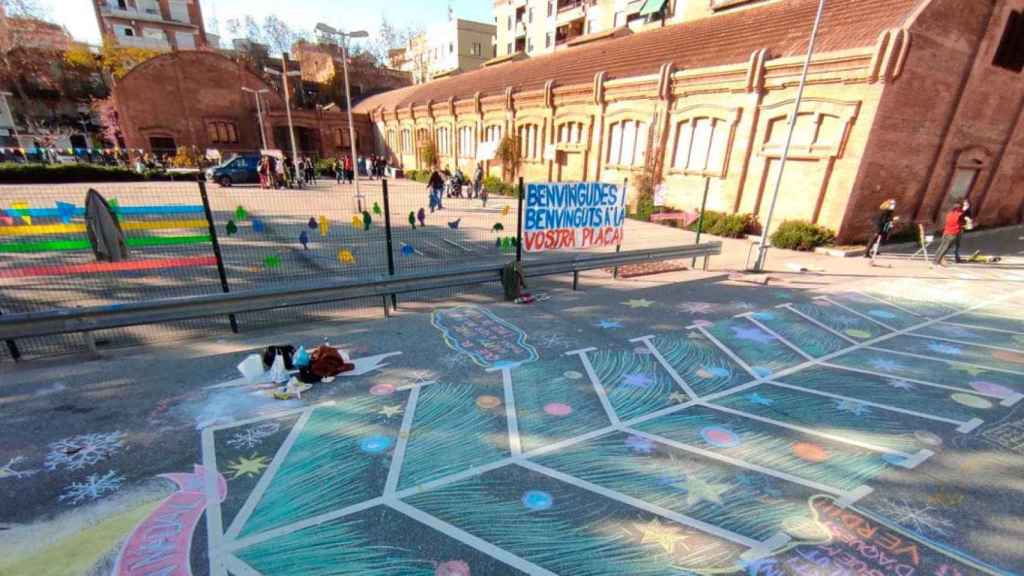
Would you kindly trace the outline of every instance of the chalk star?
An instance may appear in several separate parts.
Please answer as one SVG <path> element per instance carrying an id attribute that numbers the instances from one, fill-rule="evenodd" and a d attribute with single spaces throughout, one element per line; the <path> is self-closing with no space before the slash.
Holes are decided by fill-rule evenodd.
<path id="1" fill-rule="evenodd" d="M 646 374 L 638 373 L 626 374 L 622 381 L 623 384 L 634 388 L 649 388 L 655 381 Z"/>
<path id="2" fill-rule="evenodd" d="M 913 390 L 917 388 L 911 383 L 904 380 L 891 380 L 887 383 L 892 387 L 897 389 L 906 390 Z"/>
<path id="3" fill-rule="evenodd" d="M 769 406 L 774 405 L 775 401 L 769 398 L 762 396 L 758 392 L 753 392 L 746 397 L 751 403 L 765 406 Z"/>
<path id="4" fill-rule="evenodd" d="M 394 416 L 399 415 L 403 413 L 403 409 L 401 405 L 394 405 L 392 406 L 385 406 L 381 408 L 377 411 L 377 414 L 389 419 Z"/>
<path id="5" fill-rule="evenodd" d="M 688 478 L 675 484 L 676 487 L 683 489 L 686 493 L 686 503 L 688 507 L 693 507 L 703 501 L 710 502 L 716 504 L 722 504 L 721 495 L 733 488 L 733 485 L 709 482 L 695 476 L 689 476 Z"/>
<path id="6" fill-rule="evenodd" d="M 702 315 L 710 312 L 714 309 L 715 305 L 707 302 L 686 302 L 675 306 L 680 310 L 692 314 Z"/>
<path id="7" fill-rule="evenodd" d="M 838 410 L 851 413 L 858 416 L 869 414 L 871 411 L 868 406 L 858 401 L 846 399 L 838 400 L 835 400 L 835 408 Z"/>
<path id="8" fill-rule="evenodd" d="M 949 364 L 951 368 L 957 370 L 962 371 L 970 375 L 975 376 L 985 373 L 987 371 L 984 369 L 979 367 L 962 364 L 963 363 L 954 362 Z"/>
<path id="9" fill-rule="evenodd" d="M 644 524 L 634 523 L 633 527 L 641 533 L 641 544 L 651 544 L 659 546 L 666 552 L 670 554 L 674 553 L 676 546 L 679 545 L 687 552 L 690 548 L 685 544 L 685 540 L 689 538 L 689 535 L 681 534 L 678 526 L 662 524 L 656 517 L 649 522 Z"/>
<path id="10" fill-rule="evenodd" d="M 623 326 L 620 321 L 610 320 L 600 320 L 595 326 L 599 327 L 603 329 L 615 329 L 622 328 Z"/>
<path id="11" fill-rule="evenodd" d="M 680 392 L 675 392 L 669 395 L 669 399 L 676 402 L 681 403 L 687 402 L 689 398 L 684 394 Z"/>
<path id="12" fill-rule="evenodd" d="M 774 337 L 763 331 L 757 328 L 748 328 L 736 326 L 731 328 L 734 334 L 737 338 L 763 344 L 771 343 L 774 339 Z"/>
<path id="13" fill-rule="evenodd" d="M 257 476 L 268 466 L 267 457 L 263 456 L 258 456 L 254 454 L 251 458 L 240 457 L 238 461 L 234 462 L 229 465 L 229 471 L 233 473 L 232 480 L 236 479 L 243 476 Z"/>
<path id="14" fill-rule="evenodd" d="M 648 308 L 652 306 L 656 302 L 642 298 L 640 299 L 633 299 L 625 301 L 624 304 L 629 307 L 634 309 L 641 308 Z"/>

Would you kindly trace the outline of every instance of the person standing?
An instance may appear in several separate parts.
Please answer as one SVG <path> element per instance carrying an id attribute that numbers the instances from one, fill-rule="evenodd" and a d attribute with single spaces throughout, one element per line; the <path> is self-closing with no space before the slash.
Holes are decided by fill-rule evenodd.
<path id="1" fill-rule="evenodd" d="M 873 258 L 879 254 L 881 246 L 887 240 L 899 218 L 894 215 L 896 207 L 896 199 L 888 199 L 879 206 L 879 214 L 875 217 L 876 233 L 868 247 L 864 257 Z"/>
<path id="2" fill-rule="evenodd" d="M 335 173 L 336 179 L 336 184 L 340 184 L 343 178 L 343 163 L 340 157 L 336 157 L 333 163 L 333 169 Z"/>
<path id="3" fill-rule="evenodd" d="M 353 181 L 353 159 L 347 154 L 344 158 L 344 169 L 346 182 L 350 185 Z"/>
<path id="4" fill-rule="evenodd" d="M 959 202 L 946 214 L 944 225 L 942 238 L 934 259 L 934 264 L 940 266 L 945 266 L 943 260 L 949 250 L 957 240 L 963 229 L 965 219 L 963 203 Z"/>
<path id="5" fill-rule="evenodd" d="M 432 214 L 436 210 L 440 210 L 443 208 L 442 203 L 444 185 L 444 179 L 435 167 L 432 171 L 428 181 L 429 201 L 430 210 Z"/>

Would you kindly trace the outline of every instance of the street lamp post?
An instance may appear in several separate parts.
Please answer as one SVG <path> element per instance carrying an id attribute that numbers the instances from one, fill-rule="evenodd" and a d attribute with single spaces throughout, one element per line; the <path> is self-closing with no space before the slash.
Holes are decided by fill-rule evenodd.
<path id="1" fill-rule="evenodd" d="M 14 95 L 10 92 L 0 91 L 0 98 L 2 98 L 2 109 L 11 119 L 12 130 L 14 134 L 15 141 L 17 144 L 17 148 L 21 149 L 20 136 L 17 127 L 16 120 L 12 111 L 9 105 L 8 98 Z"/>
<path id="2" fill-rule="evenodd" d="M 288 72 L 287 67 L 287 58 L 282 56 L 282 72 L 268 67 L 264 68 L 265 72 L 282 78 L 283 87 L 286 110 L 293 162 L 298 162 L 298 156 L 293 124 L 290 103 L 290 97 L 288 83 L 288 76 L 300 76 L 301 72 L 298 71 Z"/>
<path id="3" fill-rule="evenodd" d="M 261 137 L 261 145 L 262 149 L 267 149 L 267 143 L 262 114 L 261 97 L 260 99 L 261 94 L 269 92 L 269 90 L 265 89 L 256 90 L 246 87 L 242 87 L 243 91 L 254 94 L 257 106 L 258 120 Z"/>
<path id="4" fill-rule="evenodd" d="M 759 243 L 758 256 L 752 269 L 756 272 L 763 271 L 768 249 L 767 243 L 769 231 L 782 179 L 783 173 L 789 152 L 796 125 L 797 117 L 801 103 L 812 58 L 814 51 L 816 39 L 825 6 L 826 0 L 820 0 L 810 38 L 807 56 L 804 63 L 795 103 L 789 119 L 787 136 L 780 160 L 779 169 L 775 179 L 774 189 L 769 206 L 769 210 Z"/>
<path id="5" fill-rule="evenodd" d="M 347 117 L 348 123 L 351 155 L 353 166 L 353 173 L 358 210 L 363 212 L 363 197 L 359 187 L 358 159 L 352 111 L 350 89 L 347 65 L 348 54 L 347 43 L 347 38 L 368 38 L 368 33 L 363 30 L 344 32 L 339 31 L 322 22 L 316 25 L 317 31 L 328 37 L 335 36 L 340 38 L 339 46 L 341 50 L 345 88 Z"/>

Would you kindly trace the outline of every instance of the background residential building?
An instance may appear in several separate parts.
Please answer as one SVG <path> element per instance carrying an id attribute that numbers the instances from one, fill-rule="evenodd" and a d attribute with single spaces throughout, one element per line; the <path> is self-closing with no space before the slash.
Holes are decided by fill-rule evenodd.
<path id="1" fill-rule="evenodd" d="M 476 69 L 495 56 L 495 25 L 460 19 L 453 19 L 444 23 L 433 26 L 423 33 L 411 39 L 406 47 L 390 51 L 389 56 L 392 67 L 411 73 L 414 83 L 422 83 L 437 78 Z"/>
<path id="2" fill-rule="evenodd" d="M 92 0 L 101 33 L 104 37 L 113 39 L 118 45 L 164 51 L 173 50 L 193 50 L 207 47 L 207 39 L 199 0 Z"/>
<path id="3" fill-rule="evenodd" d="M 504 57 L 519 53 L 533 56 L 548 53 L 608 35 L 614 30 L 620 33 L 640 32 L 672 24 L 740 10 L 781 0 L 510 0 L 495 0 L 494 9 L 497 30 L 496 46 L 497 56 Z"/>

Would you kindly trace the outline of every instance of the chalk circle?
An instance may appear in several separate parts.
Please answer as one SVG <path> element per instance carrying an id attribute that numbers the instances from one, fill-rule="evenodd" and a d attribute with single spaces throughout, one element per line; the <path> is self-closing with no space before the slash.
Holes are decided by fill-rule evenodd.
<path id="1" fill-rule="evenodd" d="M 1007 387 L 995 383 L 984 381 L 973 381 L 969 384 L 974 390 L 980 393 L 996 396 L 1002 398 L 1006 398 L 1011 396 L 1015 393 Z"/>
<path id="2" fill-rule="evenodd" d="M 825 448 L 815 443 L 807 442 L 799 442 L 792 445 L 791 450 L 795 456 L 805 461 L 815 463 L 827 461 L 831 456 Z"/>
<path id="3" fill-rule="evenodd" d="M 873 309 L 867 312 L 869 315 L 877 318 L 888 319 L 893 319 L 897 318 L 897 315 L 889 311 L 880 309 Z"/>
<path id="4" fill-rule="evenodd" d="M 786 518 L 783 522 L 783 530 L 795 540 L 802 541 L 814 541 L 831 536 L 831 531 L 817 522 L 812 518 L 805 516 L 794 515 Z"/>
<path id="5" fill-rule="evenodd" d="M 859 339 L 867 339 L 871 337 L 871 333 L 863 330 L 855 329 L 847 329 L 845 332 L 848 336 Z"/>
<path id="6" fill-rule="evenodd" d="M 943 439 L 933 432 L 920 430 L 922 431 L 914 431 L 914 437 L 921 442 L 933 446 L 939 446 L 943 444 Z"/>
<path id="7" fill-rule="evenodd" d="M 989 400 L 975 395 L 964 393 L 954 393 L 949 397 L 958 403 L 971 408 L 982 409 L 989 409 L 993 407 L 993 403 Z"/>
<path id="8" fill-rule="evenodd" d="M 391 384 L 378 384 L 371 387 L 369 391 L 371 395 L 378 396 L 387 396 L 393 394 L 396 390 L 395 386 Z"/>
<path id="9" fill-rule="evenodd" d="M 583 378 L 583 374 L 577 371 L 570 370 L 564 372 L 563 375 L 566 378 L 576 380 L 574 379 L 579 379 Z"/>
<path id="10" fill-rule="evenodd" d="M 550 403 L 545 405 L 543 409 L 548 415 L 564 417 L 572 413 L 572 407 L 563 403 Z"/>
<path id="11" fill-rule="evenodd" d="M 523 495 L 521 500 L 523 505 L 528 509 L 532 511 L 541 511 L 549 509 L 553 506 L 553 497 L 547 492 L 536 490 L 530 490 Z"/>
<path id="12" fill-rule="evenodd" d="M 768 378 L 773 374 L 773 370 L 770 368 L 762 366 L 755 366 L 750 369 L 758 378 Z"/>
<path id="13" fill-rule="evenodd" d="M 481 409 L 488 410 L 496 408 L 502 404 L 502 400 L 495 396 L 487 395 L 478 396 L 475 402 L 476 406 Z"/>
<path id="14" fill-rule="evenodd" d="M 389 449 L 392 444 L 391 438 L 381 435 L 374 435 L 363 438 L 359 442 L 359 446 L 362 451 L 369 454 L 379 454 Z"/>
<path id="15" fill-rule="evenodd" d="M 701 437 L 708 443 L 714 446 L 722 448 L 731 448 L 741 445 L 741 440 L 736 433 L 726 428 L 718 426 L 709 426 L 701 429 L 700 432 Z"/>

